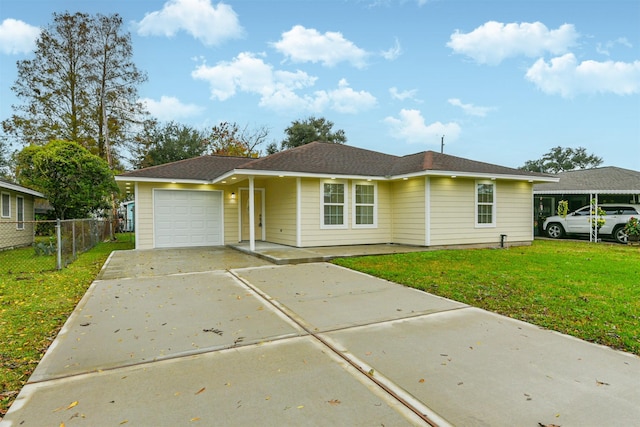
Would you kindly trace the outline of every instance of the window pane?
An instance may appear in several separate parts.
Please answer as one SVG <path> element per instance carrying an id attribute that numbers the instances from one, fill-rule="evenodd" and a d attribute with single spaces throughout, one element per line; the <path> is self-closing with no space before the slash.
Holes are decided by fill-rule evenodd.
<path id="1" fill-rule="evenodd" d="M 493 203 L 493 185 L 491 184 L 478 184 L 477 188 L 478 194 L 478 203 Z"/>
<path id="2" fill-rule="evenodd" d="M 374 223 L 374 210 L 373 206 L 356 206 L 356 224 L 360 225 L 364 225 L 368 224 L 370 225 Z"/>
<path id="3" fill-rule="evenodd" d="M 324 225 L 343 225 L 343 206 L 329 205 L 324 207 Z"/>
<path id="4" fill-rule="evenodd" d="M 324 183 L 324 203 L 344 203 L 344 184 L 330 184 Z"/>
<path id="5" fill-rule="evenodd" d="M 478 205 L 478 223 L 481 224 L 491 224 L 492 222 L 492 212 L 493 206 L 491 205 Z"/>
<path id="6" fill-rule="evenodd" d="M 4 217 L 9 217 L 10 215 L 10 195 L 8 194 L 2 194 L 1 202 L 2 206 L 2 211 L 1 215 Z"/>
<path id="7" fill-rule="evenodd" d="M 21 197 L 19 197 L 15 200 L 17 201 L 16 205 L 16 209 L 17 221 L 20 222 L 16 225 L 18 229 L 23 229 L 24 227 L 24 199 Z"/>
<path id="8" fill-rule="evenodd" d="M 356 185 L 356 204 L 374 204 L 374 185 Z"/>

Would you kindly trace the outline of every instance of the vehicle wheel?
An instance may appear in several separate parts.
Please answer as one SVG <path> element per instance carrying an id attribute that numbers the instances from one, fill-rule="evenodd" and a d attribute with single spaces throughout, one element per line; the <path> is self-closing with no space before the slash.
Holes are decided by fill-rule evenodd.
<path id="1" fill-rule="evenodd" d="M 552 223 L 550 224 L 549 224 L 546 231 L 548 237 L 558 239 L 563 237 L 565 233 L 563 226 L 557 223 Z"/>
<path id="2" fill-rule="evenodd" d="M 618 243 L 621 243 L 626 244 L 628 240 L 628 236 L 626 232 L 625 231 L 623 226 L 617 226 L 613 231 L 613 236 Z"/>

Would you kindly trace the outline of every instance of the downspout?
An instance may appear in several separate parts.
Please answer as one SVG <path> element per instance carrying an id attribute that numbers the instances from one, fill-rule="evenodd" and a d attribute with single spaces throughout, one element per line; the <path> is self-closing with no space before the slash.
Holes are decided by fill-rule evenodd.
<path id="1" fill-rule="evenodd" d="M 430 220 L 431 216 L 431 209 L 430 186 L 430 178 L 425 176 L 425 210 L 424 208 L 425 214 L 425 246 L 431 246 L 431 224 Z"/>

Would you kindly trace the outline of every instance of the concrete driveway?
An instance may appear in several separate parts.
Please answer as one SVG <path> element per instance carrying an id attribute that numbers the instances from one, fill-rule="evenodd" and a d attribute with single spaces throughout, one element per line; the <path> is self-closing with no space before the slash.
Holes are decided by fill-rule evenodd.
<path id="1" fill-rule="evenodd" d="M 0 426 L 59 426 L 306 425 L 399 426 L 403 425 L 522 426 L 554 425 L 569 426 L 636 426 L 640 417 L 640 358 L 599 346 L 326 263 L 313 263 L 278 266 L 232 249 L 230 248 L 114 252 L 40 363 Z"/>

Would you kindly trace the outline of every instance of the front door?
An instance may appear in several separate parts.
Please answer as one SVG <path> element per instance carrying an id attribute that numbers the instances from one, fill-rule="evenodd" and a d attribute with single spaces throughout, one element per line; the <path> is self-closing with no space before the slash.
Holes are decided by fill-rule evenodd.
<path id="1" fill-rule="evenodd" d="M 254 190 L 254 220 L 255 240 L 257 241 L 264 240 L 263 225 L 263 217 L 262 206 L 263 190 L 259 189 Z M 250 240 L 249 213 L 249 191 L 245 189 L 240 191 L 241 213 L 240 217 L 241 223 L 241 240 L 246 241 Z"/>

